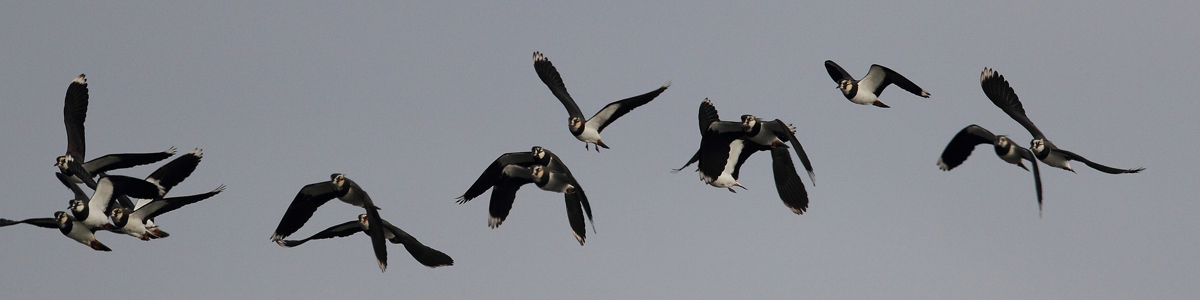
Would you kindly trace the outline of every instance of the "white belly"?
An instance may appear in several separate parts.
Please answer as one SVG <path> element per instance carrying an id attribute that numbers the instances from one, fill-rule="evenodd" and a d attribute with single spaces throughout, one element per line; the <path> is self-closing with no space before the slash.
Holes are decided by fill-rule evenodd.
<path id="1" fill-rule="evenodd" d="M 878 100 L 877 96 L 873 93 L 859 89 L 857 95 L 850 99 L 849 100 L 854 103 L 864 105 L 868 105 L 872 104 Z"/>

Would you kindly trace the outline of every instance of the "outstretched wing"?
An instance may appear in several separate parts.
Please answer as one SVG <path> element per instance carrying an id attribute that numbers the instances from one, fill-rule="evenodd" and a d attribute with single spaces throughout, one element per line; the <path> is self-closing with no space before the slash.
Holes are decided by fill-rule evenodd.
<path id="1" fill-rule="evenodd" d="M 575 237 L 582 247 L 586 237 L 586 230 L 584 220 L 584 214 L 581 208 L 581 201 L 579 195 L 575 195 L 579 192 L 578 188 L 575 193 L 564 193 L 564 197 L 569 224 Z"/>
<path id="2" fill-rule="evenodd" d="M 104 173 L 112 170 L 128 168 L 157 162 L 170 157 L 175 154 L 176 148 L 172 147 L 167 150 L 162 152 L 146 153 L 133 153 L 111 154 L 102 156 L 84 163 L 83 166 L 90 174 L 94 175 Z"/>
<path id="3" fill-rule="evenodd" d="M 982 144 L 987 144 L 994 145 L 997 141 L 997 136 L 980 126 L 973 124 L 961 129 L 952 139 L 946 147 L 938 160 L 938 165 L 940 169 L 948 171 L 962 164 L 969 156 L 977 145 Z"/>
<path id="4" fill-rule="evenodd" d="M 280 246 L 287 247 L 294 247 L 302 244 L 310 240 L 325 239 L 337 237 L 346 237 L 362 231 L 362 226 L 358 220 L 354 220 L 330 227 L 307 238 L 300 240 L 278 240 L 277 242 Z"/>
<path id="5" fill-rule="evenodd" d="M 479 177 L 463 195 L 457 198 L 459 204 L 465 203 L 481 195 L 500 181 L 502 173 L 507 166 L 514 165 L 525 167 L 531 166 L 536 161 L 531 152 L 514 152 L 503 154 L 491 163 Z"/>
<path id="6" fill-rule="evenodd" d="M 601 132 L 610 124 L 619 118 L 632 110 L 649 102 L 659 95 L 669 87 L 670 82 L 653 91 L 644 94 L 613 102 L 607 105 L 584 123 L 588 127 L 595 127 L 597 132 Z"/>
<path id="7" fill-rule="evenodd" d="M 558 72 L 549 60 L 539 52 L 534 52 L 533 57 L 535 70 L 540 78 L 548 87 L 555 96 L 562 102 L 570 117 L 574 118 L 576 117 L 582 119 L 584 116 L 575 102 L 568 93 Z"/>
<path id="8" fill-rule="evenodd" d="M 1042 187 L 1042 183 L 1040 177 L 1040 173 L 1038 165 L 1039 164 L 1033 152 L 1027 149 L 1020 147 L 1016 147 L 1017 150 L 1022 159 L 1030 161 L 1035 181 L 1035 186 L 1039 208 L 1039 213 L 1042 209 L 1043 199 Z"/>
<path id="9" fill-rule="evenodd" d="M 89 196 L 75 183 L 71 182 L 65 175 L 60 172 L 56 172 L 55 174 L 62 184 L 73 191 L 75 201 L 76 200 L 88 200 Z"/>
<path id="10" fill-rule="evenodd" d="M 304 225 L 317 209 L 324 204 L 340 195 L 333 182 L 326 181 L 311 184 L 304 186 L 298 193 L 287 209 L 271 238 L 274 241 L 278 241 L 295 232 Z"/>
<path id="11" fill-rule="evenodd" d="M 1093 162 L 1079 155 L 1069 151 L 1060 148 L 1058 149 L 1054 149 L 1055 152 L 1060 152 L 1068 159 L 1082 162 L 1088 166 L 1099 171 L 1110 174 L 1114 174 L 1137 173 L 1145 169 L 1144 168 L 1124 169 L 1120 169 L 1107 166 Z"/>
<path id="12" fill-rule="evenodd" d="M 840 66 L 831 60 L 826 60 L 824 64 L 827 71 L 830 76 L 835 82 L 839 82 L 842 80 L 854 80 L 854 78 Z"/>
<path id="13" fill-rule="evenodd" d="M 167 193 L 172 188 L 181 182 L 193 173 L 203 156 L 200 149 L 196 149 L 183 155 L 160 167 L 147 177 L 147 180 L 155 183 L 162 187 Z"/>
<path id="14" fill-rule="evenodd" d="M 378 212 L 378 208 L 373 205 L 363 205 L 367 213 L 368 223 L 367 233 L 370 237 L 373 250 L 377 260 L 377 262 L 382 272 L 386 271 L 387 263 L 387 251 L 384 234 L 383 226 L 379 226 L 379 224 L 384 224 Z"/>
<path id="15" fill-rule="evenodd" d="M 403 244 L 405 248 L 412 256 L 416 260 L 423 265 L 433 268 L 434 267 L 453 265 L 453 259 L 449 256 L 442 252 L 424 245 L 407 233 L 399 228 L 384 220 L 384 229 L 392 233 L 393 237 L 390 241 L 393 243 Z"/>
<path id="16" fill-rule="evenodd" d="M 886 67 L 876 64 L 874 64 L 860 83 L 860 87 L 870 89 L 878 97 L 889 84 L 893 84 L 915 95 L 926 98 L 930 98 L 930 94 L 900 74 Z"/>
<path id="17" fill-rule="evenodd" d="M 169 212 L 187 205 L 201 201 L 220 193 L 225 189 L 225 185 L 220 185 L 219 187 L 209 192 L 205 193 L 187 196 L 158 199 L 151 201 L 142 207 L 133 212 L 134 215 L 142 214 L 141 220 L 147 220 L 152 219 L 162 214 Z"/>
<path id="18" fill-rule="evenodd" d="M 780 146 L 771 149 L 772 157 L 773 161 L 772 166 L 776 187 L 781 200 L 789 208 L 796 214 L 801 214 L 806 211 L 808 203 L 808 196 L 800 177 L 796 172 L 795 168 L 791 159 L 791 155 L 787 149 L 787 146 Z"/>
<path id="19" fill-rule="evenodd" d="M 493 188 L 490 200 L 489 209 L 489 227 L 494 228 L 498 227 L 506 218 L 515 200 L 516 193 L 521 186 L 533 182 L 533 179 L 528 168 L 522 167 L 515 165 L 510 165 L 505 168 L 499 181 Z"/>
<path id="20" fill-rule="evenodd" d="M 803 148 L 799 142 L 790 126 L 779 119 L 774 119 L 776 120 L 763 124 L 763 127 L 774 132 L 776 136 L 786 137 L 786 139 L 794 149 L 815 187 L 815 174 L 812 165 Z"/>
<path id="21" fill-rule="evenodd" d="M 0 219 L 0 227 L 8 226 L 23 223 L 45 228 L 59 228 L 59 223 L 53 218 L 33 218 L 19 221 L 4 219 Z"/>
<path id="22" fill-rule="evenodd" d="M 80 73 L 72 82 L 69 86 L 66 94 L 63 113 L 65 126 L 67 135 L 67 155 L 71 156 L 75 161 L 82 162 L 85 156 L 85 123 L 89 102 L 89 97 L 87 84 L 85 75 Z"/>
<path id="23" fill-rule="evenodd" d="M 981 74 L 980 81 L 982 89 L 991 102 L 1006 113 L 1013 119 L 1028 130 L 1034 139 L 1046 139 L 1043 134 L 1032 122 L 1027 116 L 1022 104 L 1012 88 L 1003 76 L 991 69 L 985 68 Z"/>

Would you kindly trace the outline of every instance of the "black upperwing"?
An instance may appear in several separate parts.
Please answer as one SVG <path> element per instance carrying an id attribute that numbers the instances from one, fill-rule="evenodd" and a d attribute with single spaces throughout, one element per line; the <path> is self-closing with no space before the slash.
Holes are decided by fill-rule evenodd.
<path id="1" fill-rule="evenodd" d="M 318 208 L 333 199 L 344 194 L 346 191 L 338 191 L 336 187 L 332 182 L 325 181 L 307 185 L 302 188 L 295 197 L 284 214 L 279 224 L 271 237 L 272 241 L 278 241 L 295 232 L 307 222 Z"/>
<path id="2" fill-rule="evenodd" d="M 63 113 L 65 126 L 67 135 L 67 145 L 66 154 L 72 157 L 75 161 L 82 162 L 85 156 L 86 147 L 85 138 L 85 123 L 89 102 L 89 95 L 85 74 L 79 74 L 72 82 L 69 86 L 66 94 Z"/>
<path id="3" fill-rule="evenodd" d="M 987 144 L 994 145 L 997 141 L 997 136 L 980 126 L 973 124 L 964 128 L 957 133 L 947 145 L 939 158 L 938 163 L 940 169 L 948 171 L 962 164 L 969 156 L 977 145 L 982 144 Z"/>
<path id="4" fill-rule="evenodd" d="M 1012 88 L 1002 75 L 991 69 L 985 68 L 980 77 L 980 81 L 982 89 L 991 102 L 1007 114 L 1030 132 L 1034 139 L 1045 139 L 1044 135 L 1033 123 L 1027 116 L 1022 104 Z"/>
<path id="5" fill-rule="evenodd" d="M 601 132 L 610 124 L 633 109 L 648 103 L 668 88 L 671 83 L 667 83 L 659 88 L 644 94 L 613 102 L 607 105 L 590 118 L 586 123 L 595 123 L 597 128 L 597 132 Z"/>
<path id="6" fill-rule="evenodd" d="M 549 60 L 539 52 L 534 52 L 533 57 L 535 70 L 542 82 L 546 84 L 553 94 L 562 102 L 570 117 L 577 117 L 583 120 L 584 116 L 579 108 L 567 91 L 559 73 Z"/>
<path id="7" fill-rule="evenodd" d="M 335 237 L 346 237 L 362 231 L 362 226 L 358 220 L 354 220 L 330 227 L 307 238 L 300 240 L 281 240 L 276 242 L 281 246 L 286 247 L 293 247 L 298 246 L 310 240 L 334 238 Z"/>
<path id="8" fill-rule="evenodd" d="M 481 195 L 500 181 L 504 169 L 509 165 L 516 165 L 524 167 L 532 166 L 536 159 L 532 156 L 532 152 L 510 152 L 502 155 L 492 162 L 462 196 L 458 197 L 457 204 L 463 204 Z"/>

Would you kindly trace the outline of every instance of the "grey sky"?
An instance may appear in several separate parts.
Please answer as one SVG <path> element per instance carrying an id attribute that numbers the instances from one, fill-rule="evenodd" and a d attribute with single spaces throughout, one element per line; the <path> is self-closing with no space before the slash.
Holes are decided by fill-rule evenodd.
<path id="1" fill-rule="evenodd" d="M 150 242 L 99 232 L 112 253 L 94 252 L 52 230 L 23 225 L 0 229 L 0 289 L 8 299 L 110 297 L 179 299 L 460 298 L 660 298 L 1175 299 L 1200 297 L 1200 245 L 1194 148 L 1199 147 L 1195 80 L 1200 61 L 1195 2 L 1109 3 L 838 2 L 745 4 L 717 2 L 623 3 L 306 3 L 38 3 L 8 3 L 0 13 L 0 183 L 6 195 L 0 219 L 47 217 L 65 208 L 70 193 L 54 179 L 52 161 L 66 149 L 61 110 L 67 85 L 80 72 L 88 75 L 92 100 L 86 125 L 89 158 L 109 153 L 204 149 L 205 158 L 194 174 L 172 191 L 173 196 L 204 192 L 226 183 L 225 193 L 157 219 L 171 237 Z M 708 96 L 727 120 L 746 113 L 793 123 L 818 175 L 807 214 L 795 216 L 777 199 L 767 154 L 755 155 L 743 169 L 741 182 L 750 189 L 734 194 L 702 184 L 694 172 L 668 173 L 686 161 L 697 147 L 696 107 Z M 455 266 L 431 269 L 419 265 L 400 247 L 390 247 L 389 272 L 378 272 L 366 236 L 318 241 L 287 250 L 267 240 L 290 200 L 303 185 L 324 180 L 333 172 L 345 173 L 372 194 L 384 218 L 455 259 Z M 938 171 L 935 160 L 951 137 L 964 126 L 974 123 L 1027 144 L 1029 133 L 985 99 L 977 80 L 984 66 L 994 68 L 1011 82 L 1031 118 L 1057 145 L 1113 167 L 1147 167 L 1141 175 L 1107 175 L 1077 164 L 1077 174 L 1044 167 L 1045 214 L 1039 219 L 1030 174 L 1002 162 L 983 147 L 953 172 Z M 556 152 L 571 168 L 593 202 L 596 230 L 581 248 L 571 236 L 560 195 L 524 188 L 503 227 L 488 229 L 486 197 L 459 206 L 453 202 L 498 154 L 527 150 L 535 144 Z M 586 115 L 614 100 L 645 93 L 671 80 L 672 88 L 603 131 L 609 150 L 588 153 L 566 130 L 566 112 L 533 71 L 530 55 L 541 50 L 555 65 Z M 828 58 L 860 77 L 873 62 L 893 68 L 933 94 L 926 100 L 891 87 L 881 98 L 891 109 L 854 105 L 841 96 L 821 65 Z M 302 237 L 355 217 L 362 209 L 331 202 L 294 236 Z M 116 172 L 144 178 L 156 166 Z"/>

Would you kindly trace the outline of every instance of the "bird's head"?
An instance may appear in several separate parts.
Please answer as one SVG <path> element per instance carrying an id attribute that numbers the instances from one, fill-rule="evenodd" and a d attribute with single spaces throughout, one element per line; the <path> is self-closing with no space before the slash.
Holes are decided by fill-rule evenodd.
<path id="1" fill-rule="evenodd" d="M 82 212 L 86 206 L 83 200 L 80 200 L 76 199 L 74 200 L 69 200 L 69 204 L 68 209 L 77 212 Z"/>
<path id="2" fill-rule="evenodd" d="M 56 222 L 57 222 L 61 225 L 67 224 L 70 220 L 69 216 L 66 212 L 62 211 L 58 211 L 54 213 L 55 218 Z"/>
<path id="3" fill-rule="evenodd" d="M 573 117 L 569 118 L 568 123 L 569 129 L 573 132 L 577 132 L 582 131 L 584 125 L 584 121 L 582 118 L 578 117 Z"/>
<path id="4" fill-rule="evenodd" d="M 741 117 L 743 130 L 748 132 L 754 130 L 755 127 L 758 126 L 758 118 L 752 115 L 741 115 Z"/>
<path id="5" fill-rule="evenodd" d="M 838 86 L 837 88 L 843 92 L 845 94 L 846 94 L 850 93 L 853 88 L 854 88 L 855 82 L 852 80 L 847 79 L 843 79 L 838 81 Z"/>
<path id="6" fill-rule="evenodd" d="M 368 228 L 369 226 L 368 215 L 366 214 L 362 214 L 358 215 L 358 220 L 360 224 L 361 224 L 363 228 Z"/>
<path id="7" fill-rule="evenodd" d="M 335 173 L 331 175 L 331 183 L 333 183 L 336 187 L 340 189 L 343 185 L 344 184 L 346 179 L 343 173 Z"/>

